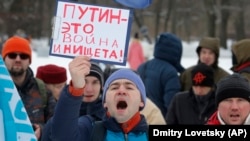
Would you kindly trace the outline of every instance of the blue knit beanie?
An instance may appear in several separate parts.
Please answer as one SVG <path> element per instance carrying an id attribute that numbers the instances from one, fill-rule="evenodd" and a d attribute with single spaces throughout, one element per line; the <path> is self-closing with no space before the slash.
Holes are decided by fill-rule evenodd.
<path id="1" fill-rule="evenodd" d="M 112 73 L 108 78 L 105 83 L 104 88 L 102 99 L 102 101 L 103 105 L 105 100 L 107 89 L 108 91 L 108 88 L 112 82 L 118 79 L 126 79 L 131 81 L 136 85 L 140 92 L 144 105 L 145 107 L 146 101 L 146 92 L 144 84 L 139 75 L 134 72 L 133 70 L 125 68 L 121 68 L 123 69 L 120 69 Z M 141 111 L 144 107 L 141 107 L 143 108 L 140 108 Z"/>

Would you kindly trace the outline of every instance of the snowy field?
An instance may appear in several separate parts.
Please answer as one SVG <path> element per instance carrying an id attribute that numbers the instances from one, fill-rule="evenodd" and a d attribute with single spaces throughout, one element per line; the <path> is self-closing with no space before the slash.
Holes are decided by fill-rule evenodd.
<path id="1" fill-rule="evenodd" d="M 36 49 L 36 51 L 33 51 L 31 68 L 33 69 L 35 75 L 36 75 L 37 67 L 43 65 L 50 64 L 54 64 L 68 68 L 68 63 L 73 59 L 60 57 L 50 56 L 48 55 L 49 53 L 48 41 L 44 39 L 45 40 L 33 40 L 32 43 L 32 47 Z M 183 56 L 181 60 L 181 64 L 186 68 L 197 63 L 197 55 L 195 50 L 198 45 L 198 41 L 197 41 L 189 43 L 183 42 Z M 219 65 L 230 73 L 232 73 L 233 72 L 229 69 L 232 67 L 231 55 L 231 53 L 230 49 L 224 50 L 226 49 L 221 49 L 220 52 Z M 152 58 L 153 50 L 153 45 L 150 45 L 145 42 L 142 42 L 144 49 L 144 53 L 148 58 Z M 128 62 L 126 66 L 116 66 L 119 67 L 129 67 L 129 66 Z M 228 42 L 229 47 L 231 47 L 232 42 Z M 67 72 L 68 78 L 70 78 L 69 72 Z"/>

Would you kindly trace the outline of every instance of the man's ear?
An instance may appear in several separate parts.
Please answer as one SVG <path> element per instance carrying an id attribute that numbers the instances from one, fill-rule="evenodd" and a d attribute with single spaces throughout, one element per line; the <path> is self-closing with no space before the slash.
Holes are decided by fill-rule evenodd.
<path id="1" fill-rule="evenodd" d="M 104 109 L 108 110 L 107 109 L 107 105 L 105 101 L 103 105 Z"/>
<path id="2" fill-rule="evenodd" d="M 141 107 L 139 108 L 143 108 L 145 104 L 143 104 L 145 103 L 141 101 L 139 106 Z"/>

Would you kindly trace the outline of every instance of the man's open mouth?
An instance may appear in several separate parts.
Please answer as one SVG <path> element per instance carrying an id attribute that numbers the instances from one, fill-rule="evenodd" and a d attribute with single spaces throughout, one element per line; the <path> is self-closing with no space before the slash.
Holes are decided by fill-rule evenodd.
<path id="1" fill-rule="evenodd" d="M 235 115 L 230 115 L 230 117 L 234 118 L 238 118 L 240 116 L 237 114 Z"/>
<path id="2" fill-rule="evenodd" d="M 117 109 L 126 109 L 127 108 L 127 104 L 126 101 L 119 101 L 117 104 Z"/>

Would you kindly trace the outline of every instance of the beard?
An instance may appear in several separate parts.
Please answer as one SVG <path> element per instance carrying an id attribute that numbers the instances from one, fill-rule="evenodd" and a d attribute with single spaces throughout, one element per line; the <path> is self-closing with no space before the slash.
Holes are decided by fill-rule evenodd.
<path id="1" fill-rule="evenodd" d="M 9 70 L 10 75 L 14 77 L 18 77 L 23 75 L 25 72 L 25 70 L 24 69 L 16 70 L 13 68 L 10 69 L 12 70 Z"/>

